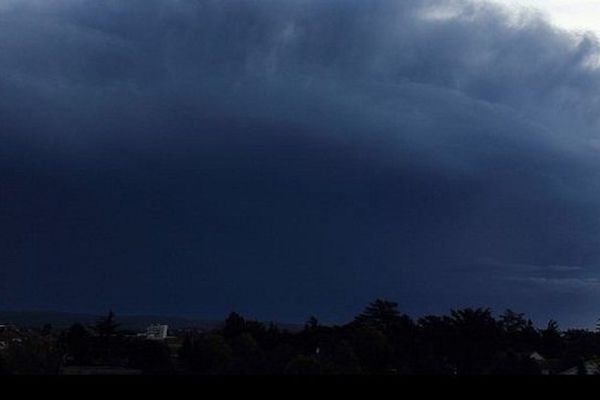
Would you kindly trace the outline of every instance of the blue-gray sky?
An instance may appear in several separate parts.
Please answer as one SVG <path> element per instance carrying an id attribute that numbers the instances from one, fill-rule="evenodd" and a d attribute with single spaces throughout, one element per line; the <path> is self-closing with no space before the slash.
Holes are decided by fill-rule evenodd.
<path id="1" fill-rule="evenodd" d="M 525 312 L 541 323 L 553 316 L 566 326 L 592 326 L 600 315 L 600 120 L 600 41 L 591 33 L 572 33 L 549 23 L 542 14 L 515 11 L 489 3 L 447 0 L 288 0 L 284 1 L 106 0 L 0 1 L 0 308 L 101 312 L 111 307 L 119 313 L 147 313 L 219 318 L 232 310 L 260 319 L 302 322 L 312 313 L 326 322 L 344 322 L 375 297 L 389 297 L 410 315 L 441 313 L 460 306 L 489 306 L 498 312 L 508 307 Z"/>

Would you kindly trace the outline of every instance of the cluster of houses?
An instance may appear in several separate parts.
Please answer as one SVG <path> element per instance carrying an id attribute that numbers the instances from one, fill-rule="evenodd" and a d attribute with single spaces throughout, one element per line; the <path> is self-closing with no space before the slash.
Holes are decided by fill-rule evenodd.
<path id="1" fill-rule="evenodd" d="M 27 335 L 28 330 L 26 329 L 19 328 L 13 325 L 4 325 L 0 324 L 0 350 L 5 348 L 12 342 L 21 342 L 23 337 Z M 146 328 L 145 332 L 136 334 L 139 337 L 144 337 L 149 340 L 165 340 L 172 337 L 168 336 L 169 325 L 153 324 Z"/>
<path id="2" fill-rule="evenodd" d="M 574 366 L 565 370 L 558 372 L 558 375 L 600 375 L 600 360 L 596 359 L 584 361 L 579 365 Z M 557 370 L 552 367 L 552 360 L 548 360 L 537 352 L 534 352 L 529 355 L 530 358 L 538 364 L 543 375 L 550 375 L 552 370 Z"/>
<path id="3" fill-rule="evenodd" d="M 0 325 L 0 351 L 5 350 L 10 345 L 16 343 L 21 343 L 23 339 L 25 333 L 15 326 L 11 325 Z"/>

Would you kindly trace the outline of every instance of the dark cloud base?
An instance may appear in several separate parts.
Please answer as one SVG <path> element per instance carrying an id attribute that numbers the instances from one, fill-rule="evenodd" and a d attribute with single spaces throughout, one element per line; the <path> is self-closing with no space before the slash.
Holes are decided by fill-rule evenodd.
<path id="1" fill-rule="evenodd" d="M 311 313 L 331 322 L 342 322 L 375 297 L 390 297 L 412 314 L 445 312 L 452 307 L 481 305 L 522 310 L 542 321 L 551 316 L 571 325 L 592 325 L 598 315 L 598 183 L 597 141 L 600 83 L 598 39 L 560 31 L 534 15 L 511 15 L 494 5 L 456 1 L 149 1 L 107 2 L 62 0 L 44 1 L 0 2 L 0 307 L 100 312 L 109 307 L 124 313 L 163 313 L 217 318 L 234 309 L 257 318 L 302 321 Z"/>

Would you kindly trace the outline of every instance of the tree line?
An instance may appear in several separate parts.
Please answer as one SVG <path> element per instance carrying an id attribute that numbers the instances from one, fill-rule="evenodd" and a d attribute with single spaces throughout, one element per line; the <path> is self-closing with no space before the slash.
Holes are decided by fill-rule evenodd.
<path id="1" fill-rule="evenodd" d="M 76 324 L 58 333 L 47 327 L 0 351 L 0 373 L 45 374 L 59 373 L 64 366 L 111 366 L 136 369 L 145 374 L 406 374 L 421 375 L 526 374 L 554 374 L 575 366 L 579 373 L 586 373 L 584 362 L 600 358 L 600 332 L 581 329 L 561 330 L 556 321 L 549 321 L 545 327 L 539 329 L 521 313 L 508 310 L 496 318 L 490 309 L 472 308 L 453 310 L 447 315 L 439 316 L 432 315 L 414 319 L 399 311 L 397 303 L 378 298 L 351 321 L 343 325 L 326 326 L 311 316 L 302 329 L 291 331 L 231 313 L 219 327 L 206 331 L 193 330 L 176 332 L 175 339 L 164 341 L 147 340 L 121 330 L 112 311 L 91 328 Z"/>

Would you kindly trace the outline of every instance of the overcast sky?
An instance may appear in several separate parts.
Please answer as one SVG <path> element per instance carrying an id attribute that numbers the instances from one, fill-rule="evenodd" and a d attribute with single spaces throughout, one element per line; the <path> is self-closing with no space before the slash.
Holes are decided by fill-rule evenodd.
<path id="1" fill-rule="evenodd" d="M 468 306 L 488 306 L 499 312 L 508 307 L 527 313 L 541 324 L 554 317 L 565 326 L 593 326 L 600 315 L 600 96 L 599 43 L 596 36 L 563 30 L 538 13 L 520 13 L 489 3 L 454 0 L 384 0 L 194 1 L 0 0 L 0 308 L 76 311 L 183 315 L 219 319 L 232 310 L 260 319 L 302 322 L 312 314 L 327 322 L 345 322 L 377 296 L 398 301 L 402 310 L 415 316 Z"/>

